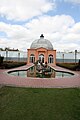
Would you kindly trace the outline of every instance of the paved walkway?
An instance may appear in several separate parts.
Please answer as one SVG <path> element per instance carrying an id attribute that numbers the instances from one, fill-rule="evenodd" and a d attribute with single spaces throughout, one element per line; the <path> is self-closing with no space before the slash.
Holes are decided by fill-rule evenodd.
<path id="1" fill-rule="evenodd" d="M 80 71 L 74 73 L 76 74 L 72 77 L 64 78 L 24 78 L 17 76 L 12 76 L 7 73 L 8 71 L 15 70 L 24 70 L 30 67 L 31 66 L 33 65 L 31 64 L 30 64 L 22 67 L 21 67 L 13 69 L 5 70 L 0 69 L 0 83 L 1 87 L 3 85 L 13 86 L 24 87 L 30 87 L 35 88 L 33 87 L 38 88 L 63 88 L 76 87 L 80 87 Z M 69 72 L 69 70 L 59 67 L 56 66 L 54 67 L 56 70 L 67 71 Z"/>

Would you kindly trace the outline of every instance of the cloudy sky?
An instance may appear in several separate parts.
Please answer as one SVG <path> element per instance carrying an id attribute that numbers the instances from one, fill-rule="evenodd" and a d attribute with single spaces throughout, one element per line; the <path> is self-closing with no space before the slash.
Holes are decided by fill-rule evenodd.
<path id="1" fill-rule="evenodd" d="M 25 50 L 29 48 L 30 48 L 31 43 L 36 39 L 39 39 L 40 34 L 44 33 L 44 37 L 52 42 L 54 49 L 57 49 L 57 51 L 74 51 L 76 48 L 79 52 L 80 50 L 80 0 L 0 0 L 0 48 L 3 48 L 8 47 L 17 49 L 18 48 L 20 50 Z"/>

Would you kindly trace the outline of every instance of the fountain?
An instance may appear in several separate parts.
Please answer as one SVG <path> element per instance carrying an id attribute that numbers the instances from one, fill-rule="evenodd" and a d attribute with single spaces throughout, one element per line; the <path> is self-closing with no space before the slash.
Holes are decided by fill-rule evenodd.
<path id="1" fill-rule="evenodd" d="M 50 77 L 51 73 L 51 70 L 48 66 L 46 61 L 45 64 L 39 60 L 38 59 L 35 63 L 36 69 L 38 74 L 49 75 Z"/>

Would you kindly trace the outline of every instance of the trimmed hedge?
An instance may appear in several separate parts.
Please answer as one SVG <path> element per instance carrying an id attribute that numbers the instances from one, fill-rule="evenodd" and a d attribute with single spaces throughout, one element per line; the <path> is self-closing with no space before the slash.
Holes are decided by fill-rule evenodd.
<path id="1" fill-rule="evenodd" d="M 59 63 L 55 64 L 58 65 L 58 66 L 66 68 L 72 70 L 78 70 L 76 69 L 80 67 L 78 63 L 74 64 L 76 63 Z"/>
<path id="2" fill-rule="evenodd" d="M 6 62 L 5 60 L 3 63 L 3 68 L 8 69 L 18 67 L 25 65 L 26 65 L 26 62 L 20 62 L 8 61 Z"/>
<path id="3" fill-rule="evenodd" d="M 0 66 L 3 62 L 4 57 L 2 56 L 0 56 Z"/>

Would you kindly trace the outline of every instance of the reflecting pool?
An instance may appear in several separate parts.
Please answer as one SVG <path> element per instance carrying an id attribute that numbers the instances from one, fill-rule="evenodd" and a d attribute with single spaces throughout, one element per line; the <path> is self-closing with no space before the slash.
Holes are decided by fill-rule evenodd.
<path id="1" fill-rule="evenodd" d="M 36 70 L 36 66 L 34 66 L 32 67 L 27 70 L 20 70 L 7 72 L 11 75 L 23 77 L 27 77 L 38 78 L 58 78 L 71 77 L 75 74 L 72 73 L 64 72 L 56 71 L 53 69 L 49 67 L 47 67 L 51 70 L 48 72 L 43 72 L 45 71 L 41 72 L 40 72 Z"/>

